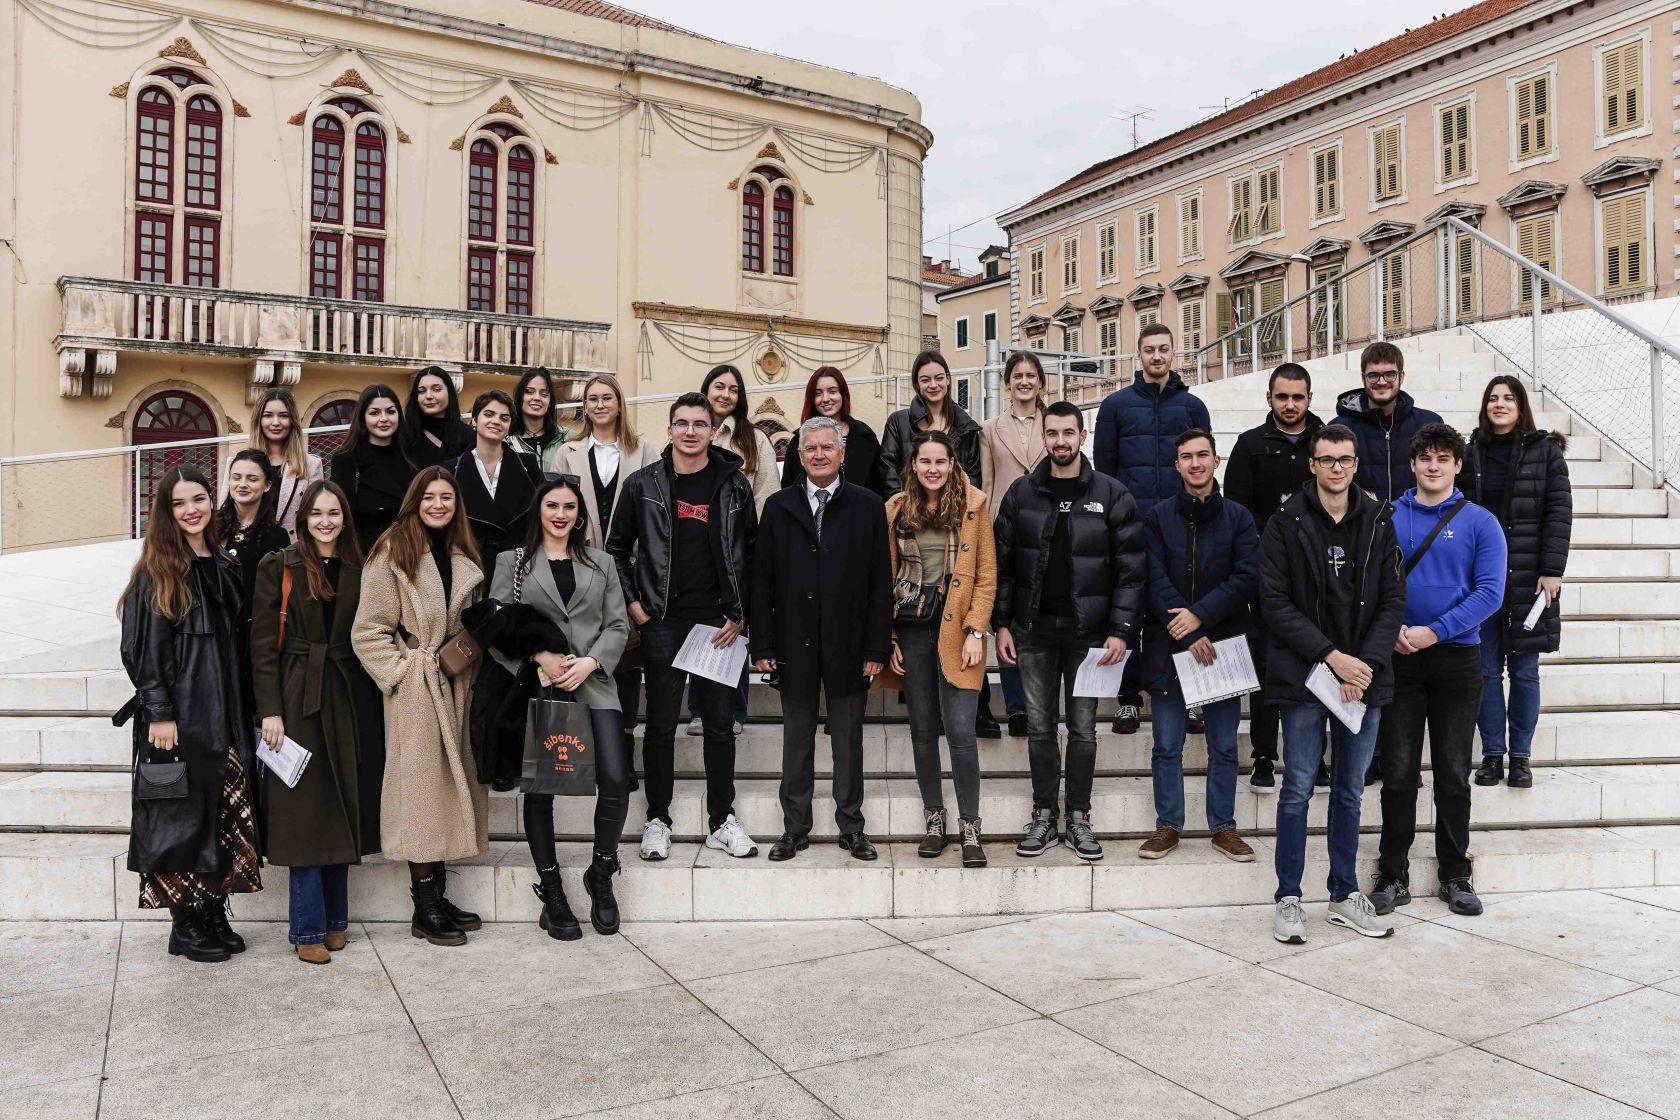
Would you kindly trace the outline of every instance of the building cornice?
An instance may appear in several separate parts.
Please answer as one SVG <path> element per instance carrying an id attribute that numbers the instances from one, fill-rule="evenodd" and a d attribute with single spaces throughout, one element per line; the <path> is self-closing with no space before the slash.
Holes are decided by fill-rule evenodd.
<path id="1" fill-rule="evenodd" d="M 880 343 L 886 342 L 891 328 L 787 316 L 746 313 L 716 309 L 674 305 L 658 302 L 637 301 L 631 305 L 637 319 L 814 337 L 838 340 Z"/>
<path id="2" fill-rule="evenodd" d="M 933 296 L 937 302 L 968 295 L 976 292 L 985 291 L 1002 284 L 1007 284 L 1011 278 L 1007 272 L 994 277 L 984 278 L 985 282 L 969 284 L 965 282 L 937 293 Z"/>

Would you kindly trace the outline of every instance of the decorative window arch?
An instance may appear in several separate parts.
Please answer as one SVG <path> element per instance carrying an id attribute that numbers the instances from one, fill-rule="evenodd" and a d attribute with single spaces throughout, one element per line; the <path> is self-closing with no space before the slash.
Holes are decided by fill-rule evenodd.
<path id="1" fill-rule="evenodd" d="M 132 410 L 131 441 L 138 445 L 170 444 L 213 437 L 219 434 L 215 412 L 196 390 L 165 385 L 149 388 Z M 170 447 L 139 452 L 134 468 L 138 473 L 131 486 L 136 498 L 134 513 L 136 533 L 143 533 L 153 497 L 165 473 L 177 465 L 198 467 L 214 488 L 217 477 L 218 447 L 211 443 L 192 447 Z M 212 501 L 218 498 L 212 489 Z"/>
<path id="2" fill-rule="evenodd" d="M 795 207 L 799 189 L 788 171 L 776 164 L 760 163 L 741 178 L 741 268 L 743 272 L 792 279 L 795 274 Z"/>
<path id="3" fill-rule="evenodd" d="M 306 117 L 306 179 L 309 214 L 307 254 L 308 290 L 312 296 L 378 302 L 385 301 L 391 245 L 388 215 L 392 189 L 391 142 L 396 131 L 384 111 L 367 95 L 330 90 L 311 105 Z"/>
<path id="4" fill-rule="evenodd" d="M 525 126 L 507 114 L 496 114 L 476 124 L 465 136 L 465 304 L 466 310 L 531 315 L 536 311 L 538 248 L 540 244 L 542 147 Z"/>

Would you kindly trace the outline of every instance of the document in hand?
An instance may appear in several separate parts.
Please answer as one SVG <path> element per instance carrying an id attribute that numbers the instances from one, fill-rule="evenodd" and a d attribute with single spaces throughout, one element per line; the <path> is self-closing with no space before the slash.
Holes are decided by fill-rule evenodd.
<path id="1" fill-rule="evenodd" d="M 691 629 L 673 663 L 674 668 L 734 687 L 738 685 L 749 652 L 745 633 L 739 634 L 733 643 L 721 649 L 711 646 L 712 639 L 719 633 L 719 628 L 696 623 Z"/>
<path id="2" fill-rule="evenodd" d="M 1116 696 L 1119 690 L 1125 665 L 1132 653 L 1129 648 L 1114 665 L 1102 666 L 1097 663 L 1107 652 L 1103 646 L 1089 649 L 1083 661 L 1077 669 L 1073 692 L 1074 697 L 1086 697 L 1103 698 Z"/>
<path id="3" fill-rule="evenodd" d="M 1523 630 L 1532 631 L 1538 623 L 1547 606 L 1547 596 L 1543 590 L 1538 595 L 1523 624 Z"/>
<path id="4" fill-rule="evenodd" d="M 1329 712 L 1356 734 L 1361 728 L 1367 706 L 1361 701 L 1344 702 L 1341 695 L 1341 682 L 1324 662 L 1318 662 L 1312 669 L 1306 681 L 1307 687 L 1324 705 Z"/>
<path id="5" fill-rule="evenodd" d="M 1246 638 L 1236 637 L 1213 643 L 1215 658 L 1213 665 L 1201 666 L 1190 651 L 1174 653 L 1174 663 L 1185 705 L 1191 707 L 1213 703 L 1257 691 L 1260 686 Z"/>
<path id="6" fill-rule="evenodd" d="M 257 759 L 266 766 L 289 788 L 295 788 L 313 754 L 289 737 L 283 737 L 279 750 L 270 750 L 258 734 L 256 752 Z"/>

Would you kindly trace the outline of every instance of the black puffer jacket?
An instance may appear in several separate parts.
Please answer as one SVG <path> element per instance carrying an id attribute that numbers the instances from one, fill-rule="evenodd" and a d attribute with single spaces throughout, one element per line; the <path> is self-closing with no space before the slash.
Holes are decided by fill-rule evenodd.
<path id="1" fill-rule="evenodd" d="M 1304 684 L 1311 667 L 1336 648 L 1324 629 L 1325 559 L 1327 553 L 1329 519 L 1318 499 L 1316 486 L 1308 486 L 1289 499 L 1269 523 L 1261 541 L 1259 601 L 1268 636 L 1266 696 L 1277 702 L 1302 702 L 1314 699 Z M 1389 504 L 1372 498 L 1357 487 L 1350 487 L 1348 517 L 1358 519 L 1357 547 L 1360 581 L 1353 625 L 1361 637 L 1359 648 L 1341 650 L 1366 662 L 1373 670 L 1373 680 L 1362 698 L 1369 707 L 1387 706 L 1393 694 L 1391 663 L 1393 648 L 1403 622 L 1406 588 Z"/>
<path id="2" fill-rule="evenodd" d="M 881 494 L 888 498 L 903 489 L 902 476 L 905 466 L 910 462 L 913 437 L 927 420 L 929 411 L 919 395 L 914 398 L 910 407 L 893 412 L 888 418 L 883 431 L 880 454 L 881 470 Z M 956 447 L 957 459 L 974 487 L 981 486 L 981 425 L 960 408 L 952 397 L 948 402 L 952 415 L 952 421 L 948 433 Z"/>
<path id="3" fill-rule="evenodd" d="M 1358 486 L 1379 499 L 1392 503 L 1415 484 L 1410 457 L 1410 440 L 1425 424 L 1442 422 L 1436 412 L 1417 407 L 1410 394 L 1400 391 L 1391 417 L 1371 407 L 1363 389 L 1353 389 L 1338 397 L 1336 421 L 1351 429 L 1355 436 L 1359 460 L 1355 481 Z"/>
<path id="4" fill-rule="evenodd" d="M 672 529 L 676 519 L 673 492 L 674 469 L 669 445 L 657 461 L 626 478 L 615 507 L 605 546 L 616 562 L 626 603 L 639 602 L 652 618 L 664 618 L 670 590 Z M 753 490 L 741 470 L 742 458 L 714 445 L 707 450 L 712 464 L 718 467 L 718 483 L 711 502 L 713 514 L 709 520 L 713 560 L 718 566 L 722 613 L 730 620 L 744 623 L 757 524 Z"/>
<path id="5" fill-rule="evenodd" d="M 1134 640 L 1143 619 L 1147 565 L 1142 522 L 1131 494 L 1118 481 L 1094 471 L 1090 461 L 1081 455 L 1080 494 L 1070 511 L 1069 542 L 1072 564 L 1070 587 L 1078 630 Z M 992 619 L 994 628 L 1006 626 L 1023 632 L 1036 618 L 1058 511 L 1049 489 L 1051 461 L 1046 458 L 1029 474 L 1015 480 L 1005 493 L 993 525 L 997 560 L 997 588 Z"/>
<path id="6" fill-rule="evenodd" d="M 1554 600 L 1531 632 L 1521 627 L 1533 605 L 1540 576 L 1564 576 L 1572 533 L 1572 489 L 1565 455 L 1566 437 L 1560 433 L 1530 431 L 1520 433 L 1513 447 L 1509 472 L 1505 480 L 1503 509 L 1492 510 L 1504 529 L 1508 550 L 1505 600 L 1500 615 L 1509 652 L 1556 652 L 1561 642 L 1561 600 Z M 1473 502 L 1482 503 L 1482 464 L 1488 437 L 1477 431 L 1468 444 L 1465 465 L 1460 478 L 1460 488 Z"/>

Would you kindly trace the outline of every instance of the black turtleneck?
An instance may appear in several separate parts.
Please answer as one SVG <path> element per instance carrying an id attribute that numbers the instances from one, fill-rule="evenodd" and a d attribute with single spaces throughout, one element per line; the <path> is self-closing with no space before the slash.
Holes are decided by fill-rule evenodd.
<path id="1" fill-rule="evenodd" d="M 1040 599 L 1039 614 L 1041 618 L 1070 618 L 1076 616 L 1071 594 L 1072 559 L 1070 522 L 1072 507 L 1082 493 L 1081 479 L 1077 476 L 1070 478 L 1058 478 L 1052 475 L 1047 483 L 1056 511 L 1056 517 L 1051 537 Z"/>
<path id="2" fill-rule="evenodd" d="M 1506 433 L 1490 435 L 1483 448 L 1480 482 L 1481 492 L 1481 504 L 1499 518 L 1503 518 L 1505 493 L 1518 433 L 1514 430 Z"/>
<path id="3" fill-rule="evenodd" d="M 447 530 L 427 528 L 432 558 L 437 568 L 443 587 L 446 610 L 452 594 L 452 562 L 447 543 Z"/>

